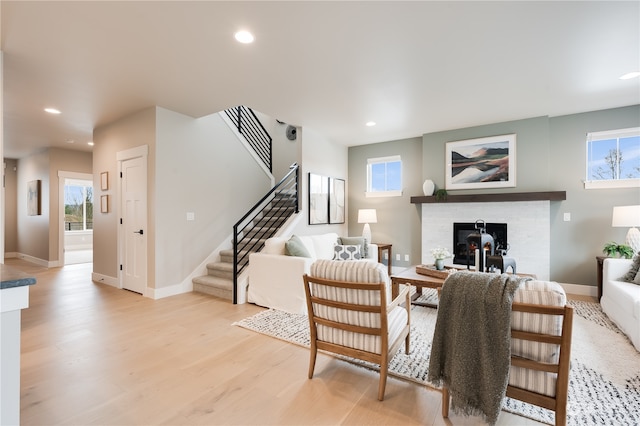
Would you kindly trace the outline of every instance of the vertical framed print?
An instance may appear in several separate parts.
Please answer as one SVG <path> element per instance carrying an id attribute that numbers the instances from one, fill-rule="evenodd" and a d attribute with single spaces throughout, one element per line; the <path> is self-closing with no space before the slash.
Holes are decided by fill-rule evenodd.
<path id="1" fill-rule="evenodd" d="M 329 224 L 340 224 L 345 223 L 345 179 L 329 178 Z"/>
<path id="2" fill-rule="evenodd" d="M 320 224 L 329 224 L 328 215 L 328 200 L 329 190 L 328 186 L 329 180 L 327 177 L 311 173 L 308 174 L 309 189 L 309 225 Z"/>

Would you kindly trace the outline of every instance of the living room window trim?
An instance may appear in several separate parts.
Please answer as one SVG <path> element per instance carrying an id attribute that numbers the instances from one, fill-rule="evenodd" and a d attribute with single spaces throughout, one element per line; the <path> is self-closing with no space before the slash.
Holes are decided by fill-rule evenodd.
<path id="1" fill-rule="evenodd" d="M 640 127 L 631 128 L 594 132 L 587 132 L 586 137 L 585 180 L 583 181 L 585 189 L 602 189 L 625 188 L 640 188 L 640 178 L 621 178 L 617 169 L 618 176 L 608 179 L 589 179 L 590 162 L 597 160 L 592 158 L 590 150 L 592 148 L 591 143 L 595 141 L 600 141 L 613 139 L 617 140 L 616 149 L 619 149 L 619 140 L 624 138 L 635 137 L 640 137 Z"/>
<path id="2" fill-rule="evenodd" d="M 372 166 L 378 164 L 398 162 L 400 163 L 400 180 L 399 187 L 402 188 L 402 160 L 400 155 L 395 155 L 391 156 L 381 157 L 367 159 L 366 175 L 367 174 L 365 197 L 367 198 L 386 197 L 395 197 L 402 196 L 402 189 L 392 190 L 383 190 L 373 191 L 373 177 Z M 385 171 L 385 181 L 387 177 Z"/>

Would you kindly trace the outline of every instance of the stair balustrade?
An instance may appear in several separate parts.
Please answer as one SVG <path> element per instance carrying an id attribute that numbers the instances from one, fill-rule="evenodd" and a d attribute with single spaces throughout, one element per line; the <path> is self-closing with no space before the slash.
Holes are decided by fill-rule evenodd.
<path id="1" fill-rule="evenodd" d="M 244 136 L 246 140 L 261 160 L 267 167 L 270 172 L 272 172 L 272 139 L 269 134 L 252 109 L 245 106 L 238 106 L 224 111 L 237 128 L 238 132 Z"/>
<path id="2" fill-rule="evenodd" d="M 299 165 L 295 163 L 290 166 L 290 171 L 256 204 L 233 226 L 233 303 L 237 304 L 237 295 L 238 277 L 248 265 L 250 254 L 262 250 L 265 240 L 275 235 L 280 227 L 286 222 L 289 217 L 299 212 Z"/>

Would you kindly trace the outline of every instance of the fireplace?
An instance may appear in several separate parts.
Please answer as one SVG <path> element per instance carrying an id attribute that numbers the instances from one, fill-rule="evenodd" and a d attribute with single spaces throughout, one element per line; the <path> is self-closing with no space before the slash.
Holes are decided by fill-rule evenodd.
<path id="1" fill-rule="evenodd" d="M 477 232 L 476 223 L 462 222 L 453 222 L 453 264 L 467 265 L 467 260 L 471 266 L 475 264 L 475 253 L 472 251 L 468 253 L 467 238 L 470 234 Z M 508 246 L 507 231 L 507 223 L 486 223 L 486 233 L 493 237 L 495 245 L 495 253 L 499 254 L 501 250 L 506 250 Z M 467 254 L 470 256 L 467 258 Z"/>

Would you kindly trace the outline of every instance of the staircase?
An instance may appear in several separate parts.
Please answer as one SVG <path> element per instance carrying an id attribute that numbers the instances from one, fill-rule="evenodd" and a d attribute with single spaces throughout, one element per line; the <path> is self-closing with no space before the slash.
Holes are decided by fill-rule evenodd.
<path id="1" fill-rule="evenodd" d="M 253 220 L 250 225 L 245 228 L 238 241 L 238 271 L 243 270 L 248 265 L 250 253 L 261 251 L 264 246 L 264 242 L 275 234 L 297 208 L 297 198 L 288 191 L 274 192 L 272 200 Z M 234 249 L 220 250 L 220 261 L 207 263 L 208 274 L 193 279 L 193 291 L 207 294 L 230 301 L 234 301 Z"/>

